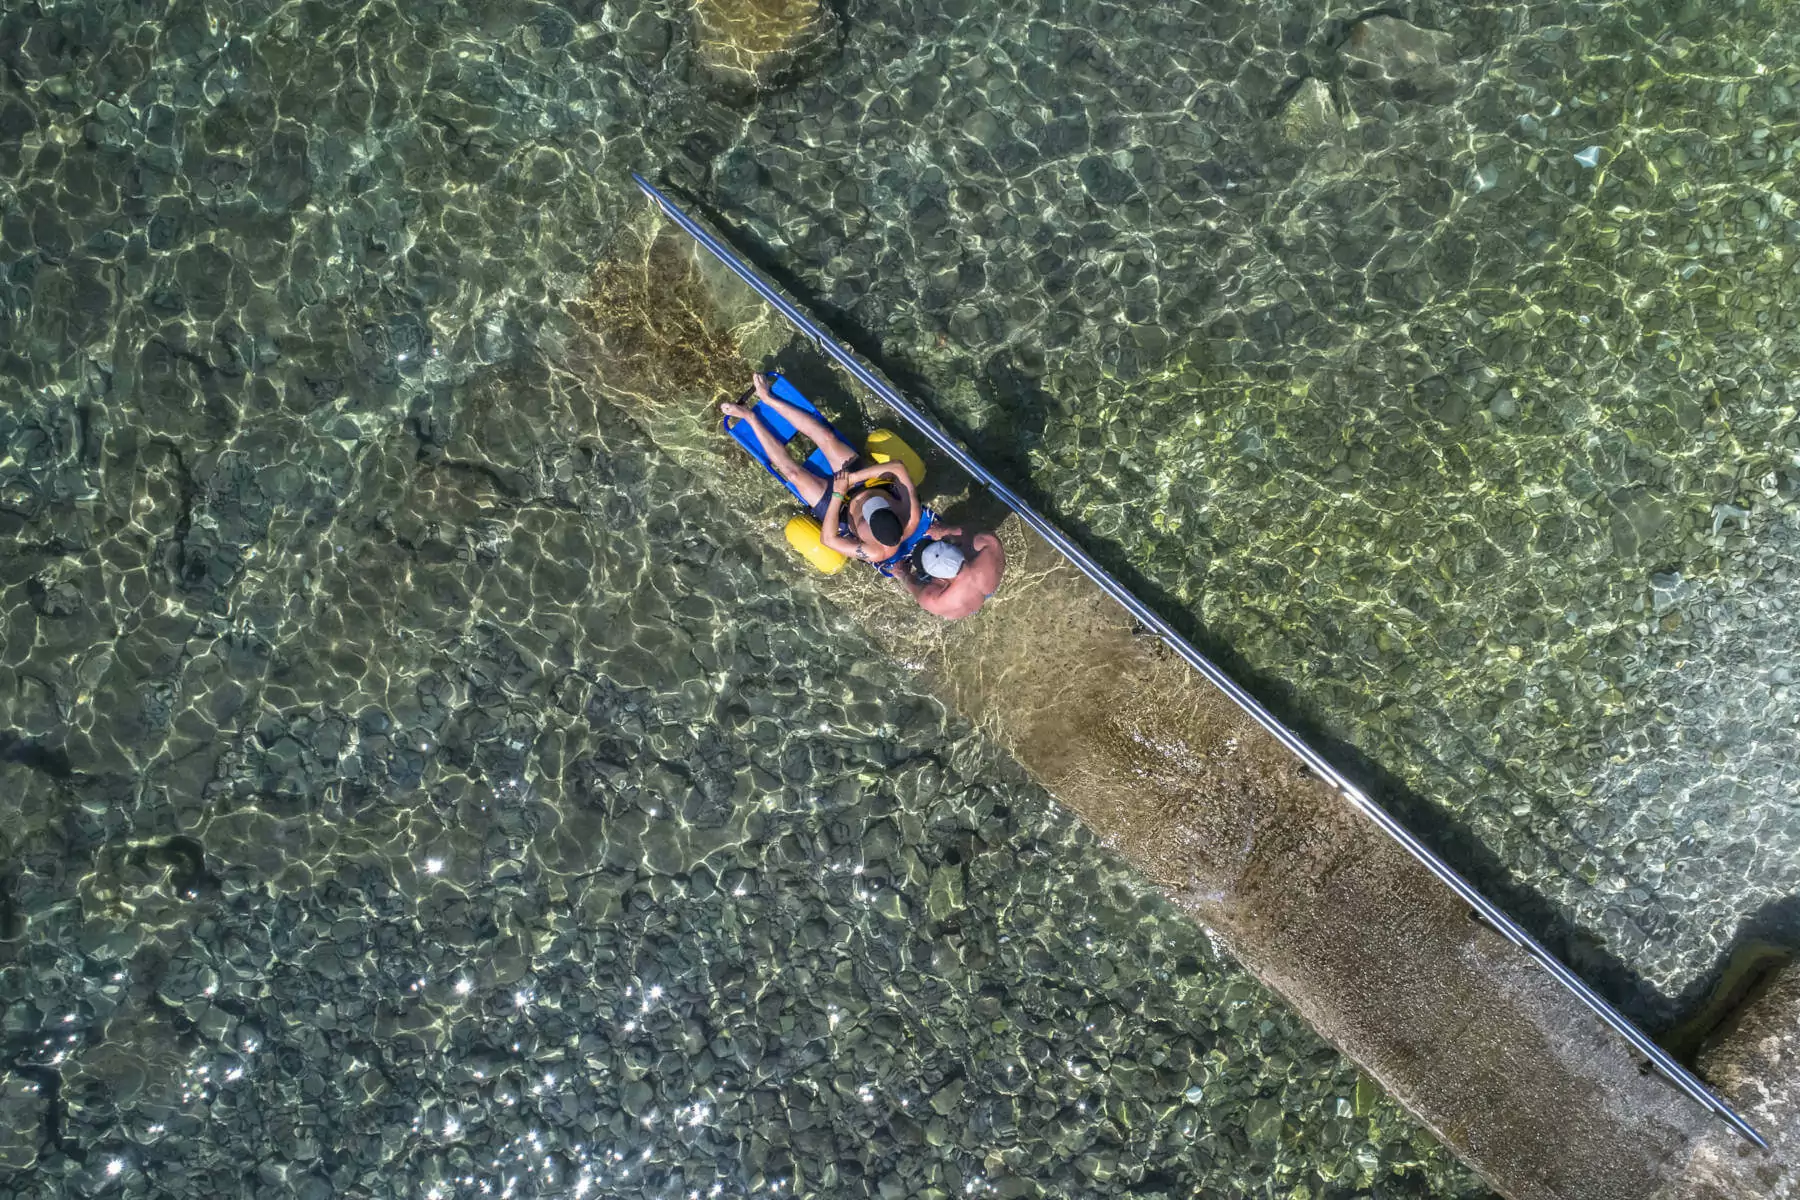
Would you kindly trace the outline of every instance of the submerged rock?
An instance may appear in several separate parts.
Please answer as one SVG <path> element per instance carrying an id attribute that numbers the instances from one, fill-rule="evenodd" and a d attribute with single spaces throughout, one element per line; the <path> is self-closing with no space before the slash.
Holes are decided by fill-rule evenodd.
<path id="1" fill-rule="evenodd" d="M 25 1171 L 36 1163 L 39 1136 L 43 1120 L 44 1100 L 36 1083 L 20 1074 L 9 1072 L 0 1076 L 0 1168 L 12 1171 Z"/>
<path id="2" fill-rule="evenodd" d="M 1455 41 L 1449 33 L 1419 27 L 1399 18 L 1382 15 L 1358 22 L 1351 30 L 1342 52 L 1350 77 L 1383 86 L 1395 99 L 1442 100 L 1455 90 L 1459 82 Z"/>
<path id="3" fill-rule="evenodd" d="M 822 60 L 836 44 L 839 25 L 835 10 L 818 0 L 694 0 L 694 20 L 700 58 L 710 73 L 724 83 L 759 90 L 780 86 Z"/>
<path id="4" fill-rule="evenodd" d="M 1282 141 L 1298 148 L 1313 145 L 1342 129 L 1342 120 L 1337 111 L 1328 86 L 1318 78 L 1308 78 L 1303 80 L 1280 110 L 1275 120 L 1276 132 Z"/>

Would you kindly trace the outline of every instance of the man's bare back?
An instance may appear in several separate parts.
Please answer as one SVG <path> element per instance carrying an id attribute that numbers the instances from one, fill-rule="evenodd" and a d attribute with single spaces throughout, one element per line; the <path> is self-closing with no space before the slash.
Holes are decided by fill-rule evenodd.
<path id="1" fill-rule="evenodd" d="M 1005 569 L 1005 553 L 999 541 L 993 534 L 984 533 L 968 536 L 957 526 L 938 526 L 933 529 L 934 540 L 953 546 L 963 554 L 963 564 L 953 577 L 921 581 L 910 571 L 897 571 L 895 577 L 925 611 L 948 620 L 961 619 L 978 611 L 997 589 Z"/>

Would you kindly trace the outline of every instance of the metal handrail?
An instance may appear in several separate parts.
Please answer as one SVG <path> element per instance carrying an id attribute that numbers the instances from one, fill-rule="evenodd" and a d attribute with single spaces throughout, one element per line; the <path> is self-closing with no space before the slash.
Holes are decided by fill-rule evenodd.
<path id="1" fill-rule="evenodd" d="M 854 354 L 836 342 L 738 256 L 640 174 L 630 176 L 659 209 L 874 394 L 891 407 L 971 477 L 981 483 L 1038 534 L 1254 720 L 1349 801 L 1474 910 L 1480 918 L 1540 963 L 1558 982 L 1649 1060 L 1650 1064 L 1689 1097 L 1717 1115 L 1748 1141 L 1767 1151 L 1769 1144 L 1749 1123 L 1584 982 L 1320 754 L 1094 560 L 1083 549 L 979 463 L 928 416 L 861 363 Z"/>

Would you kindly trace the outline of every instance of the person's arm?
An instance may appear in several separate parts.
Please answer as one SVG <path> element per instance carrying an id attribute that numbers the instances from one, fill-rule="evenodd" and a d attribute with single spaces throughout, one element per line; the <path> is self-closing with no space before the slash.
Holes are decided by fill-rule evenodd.
<path id="1" fill-rule="evenodd" d="M 851 477 L 849 473 L 840 471 L 834 474 L 829 485 L 831 489 L 830 497 L 821 520 L 820 541 L 822 546 L 849 557 L 867 558 L 860 542 L 840 536 L 842 510 Z"/>
<path id="2" fill-rule="evenodd" d="M 907 571 L 901 571 L 892 576 L 923 610 L 935 616 L 949 617 L 943 610 L 948 587 L 945 581 L 920 582 Z"/>
<path id="3" fill-rule="evenodd" d="M 880 477 L 892 478 L 904 489 L 911 491 L 915 486 L 904 463 L 898 460 L 883 463 L 877 463 L 849 473 L 846 478 L 850 486 Z"/>
<path id="4" fill-rule="evenodd" d="M 913 535 L 922 519 L 921 508 L 916 488 L 904 463 L 895 460 L 890 462 L 875 464 L 843 475 L 842 490 L 876 479 L 890 480 L 900 493 L 909 515 L 901 534 L 902 541 Z"/>
<path id="5" fill-rule="evenodd" d="M 900 569 L 892 577 L 906 592 L 916 600 L 922 601 L 922 597 L 931 585 L 921 582 L 907 569 Z"/>
<path id="6" fill-rule="evenodd" d="M 991 533 L 977 534 L 973 541 L 972 548 L 984 559 L 992 557 L 995 587 L 1006 569 L 1006 557 L 1002 544 L 998 538 Z"/>
<path id="7" fill-rule="evenodd" d="M 902 541 L 914 535 L 922 518 L 921 506 L 915 485 L 904 463 L 896 459 L 853 473 L 852 483 L 883 476 L 891 479 L 905 502 L 908 518 L 902 530 Z"/>

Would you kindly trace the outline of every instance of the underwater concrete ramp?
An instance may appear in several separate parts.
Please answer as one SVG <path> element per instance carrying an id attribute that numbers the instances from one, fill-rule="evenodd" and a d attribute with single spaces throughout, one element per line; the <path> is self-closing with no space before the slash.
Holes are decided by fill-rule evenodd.
<path id="1" fill-rule="evenodd" d="M 1772 1145 L 1772 1154 L 1745 1156 L 1740 1147 L 1713 1137 L 1702 1142 L 1679 1180 L 1665 1190 L 1657 1200 L 1714 1200 L 1745 1195 L 1763 1195 L 1785 1200 L 1800 1198 L 1800 971 L 1788 969 L 1735 1016 L 1729 1034 L 1700 1055 L 1700 1066 L 1725 1097 L 1756 1123 Z"/>
<path id="2" fill-rule="evenodd" d="M 1746 1141 L 1673 1086 L 1518 946 L 1477 920 L 1457 895 L 1156 641 L 1135 632 L 1109 599 L 1042 544 L 1014 535 L 1015 590 L 992 615 L 956 627 L 926 669 L 946 701 L 988 723 L 1044 785 L 1219 939 L 1230 952 L 1512 1200 L 1774 1196 L 1759 1171 L 1791 1179 L 1783 1144 L 1773 1156 Z"/>
<path id="3" fill-rule="evenodd" d="M 639 177 L 645 192 L 727 270 L 708 277 L 720 288 L 750 287 L 1013 512 L 1002 532 L 1012 563 L 1007 586 L 980 618 L 942 631 L 922 668 L 945 701 L 994 730 L 1042 783 L 1224 943 L 1229 951 L 1512 1200 L 1764 1195 L 1791 1172 L 1746 1119 L 1646 1037 L 1356 787 L 918 411 L 869 364 L 831 341 L 790 299 L 737 257 L 717 235 Z M 898 625 L 874 621 L 869 634 L 917 662 L 920 641 Z"/>

